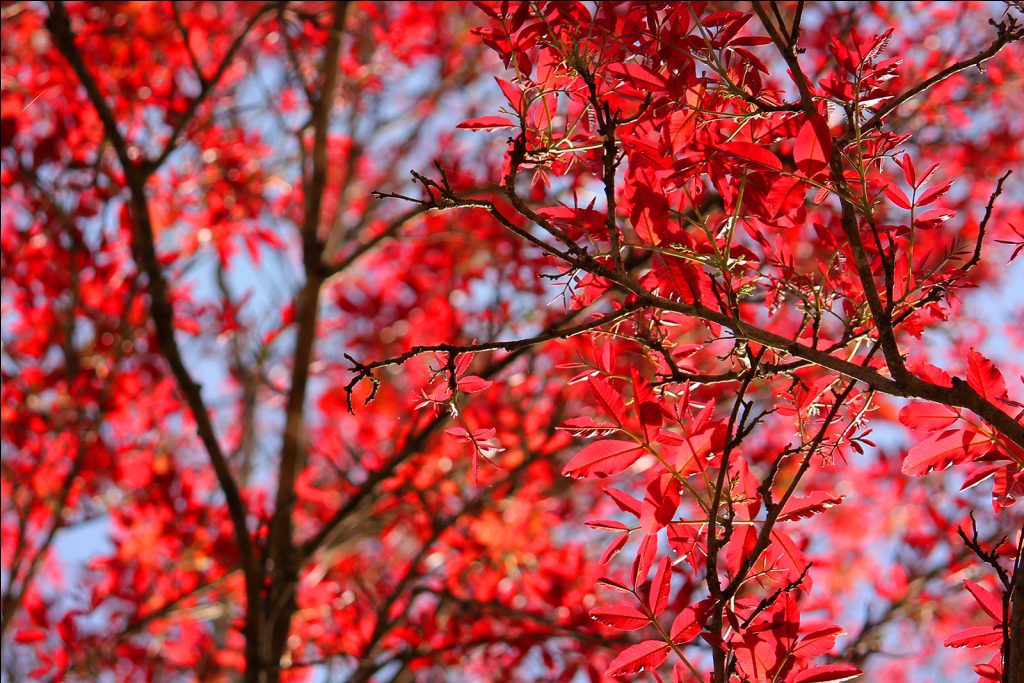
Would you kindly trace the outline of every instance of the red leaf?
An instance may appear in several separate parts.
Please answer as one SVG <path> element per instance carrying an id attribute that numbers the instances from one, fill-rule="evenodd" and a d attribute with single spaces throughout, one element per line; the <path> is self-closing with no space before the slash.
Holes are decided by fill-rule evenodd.
<path id="1" fill-rule="evenodd" d="M 458 124 L 457 128 L 473 130 L 487 130 L 508 127 L 517 127 L 517 124 L 507 117 L 497 116 L 484 116 L 470 119 Z"/>
<path id="2" fill-rule="evenodd" d="M 779 176 L 773 182 L 766 198 L 768 205 L 767 215 L 772 219 L 786 216 L 795 212 L 803 205 L 807 187 L 804 182 L 794 176 Z"/>
<path id="3" fill-rule="evenodd" d="M 664 91 L 667 86 L 665 79 L 661 76 L 641 65 L 633 63 L 613 63 L 608 65 L 606 70 L 613 75 L 628 81 L 635 87 L 641 88 L 654 91 Z"/>
<path id="4" fill-rule="evenodd" d="M 794 656 L 801 658 L 811 658 L 823 655 L 831 650 L 839 636 L 845 633 L 844 629 L 836 625 L 826 627 L 810 632 L 804 635 L 793 651 Z"/>
<path id="5" fill-rule="evenodd" d="M 837 683 L 850 680 L 862 675 L 862 670 L 851 664 L 830 664 L 818 666 L 799 672 L 793 680 L 793 683 Z"/>
<path id="6" fill-rule="evenodd" d="M 658 244 L 664 240 L 668 231 L 669 203 L 663 194 L 655 191 L 644 185 L 640 185 L 634 193 L 632 209 L 630 213 L 630 219 L 638 235 L 643 239 L 652 244 Z"/>
<path id="7" fill-rule="evenodd" d="M 967 375 L 967 382 L 973 388 L 984 398 L 991 403 L 998 405 L 1001 400 L 1007 397 L 1007 386 L 1002 375 L 992 362 L 974 349 L 970 349 L 968 354 Z"/>
<path id="8" fill-rule="evenodd" d="M 520 88 L 515 84 L 501 78 L 495 77 L 497 83 L 514 111 L 521 114 L 523 109 L 523 94 Z"/>
<path id="9" fill-rule="evenodd" d="M 650 619 L 639 610 L 631 606 L 623 604 L 619 604 L 592 609 L 591 614 L 592 618 L 608 626 L 621 630 L 635 630 L 650 624 Z"/>
<path id="10" fill-rule="evenodd" d="M 469 375 L 458 378 L 457 385 L 459 390 L 468 393 L 474 393 L 486 390 L 493 384 L 493 382 L 474 375 Z"/>
<path id="11" fill-rule="evenodd" d="M 899 420 L 902 424 L 912 429 L 927 431 L 938 431 L 950 427 L 960 418 L 959 412 L 954 409 L 940 404 L 920 402 L 911 402 L 900 411 Z"/>
<path id="12" fill-rule="evenodd" d="M 832 144 L 831 135 L 827 125 L 819 116 L 804 122 L 797 135 L 793 152 L 794 161 L 798 169 L 807 175 L 811 177 L 826 167 L 832 151 Z"/>
<path id="13" fill-rule="evenodd" d="M 629 538 L 629 533 L 622 533 L 615 538 L 604 550 L 600 559 L 600 564 L 607 564 L 620 552 L 627 542 Z"/>
<path id="14" fill-rule="evenodd" d="M 755 46 L 771 44 L 772 42 L 771 38 L 767 36 L 743 36 L 730 41 L 729 42 L 730 47 L 742 46 Z"/>
<path id="15" fill-rule="evenodd" d="M 621 397 L 608 381 L 601 377 L 591 377 L 587 379 L 594 391 L 594 395 L 607 413 L 611 417 L 621 426 L 626 420 L 626 412 L 624 404 Z"/>
<path id="16" fill-rule="evenodd" d="M 1017 499 L 1024 498 L 1024 471 L 1018 469 L 1014 463 L 1001 468 L 996 471 L 993 487 L 993 504 L 996 511 L 1000 508 L 1004 508 L 1013 504 Z"/>
<path id="17" fill-rule="evenodd" d="M 623 471 L 637 461 L 645 451 L 642 447 L 631 441 L 617 440 L 605 440 L 589 444 L 573 457 L 565 467 L 563 471 L 564 475 L 579 478 L 590 476 L 597 476 L 601 477 Z"/>
<path id="18" fill-rule="evenodd" d="M 669 631 L 671 640 L 678 644 L 684 644 L 693 640 L 703 628 L 707 616 L 708 608 L 713 602 L 709 599 L 705 599 L 684 609 L 676 616 Z"/>
<path id="19" fill-rule="evenodd" d="M 649 596 L 647 606 L 655 616 L 660 615 L 667 607 L 671 589 L 671 579 L 672 575 L 671 566 L 671 560 L 667 557 L 662 557 L 659 563 L 650 587 Z"/>
<path id="20" fill-rule="evenodd" d="M 638 548 L 636 554 L 631 571 L 632 580 L 634 587 L 638 586 L 644 582 L 649 571 L 655 560 L 656 555 L 658 551 L 658 539 L 657 535 L 645 535 Z"/>
<path id="21" fill-rule="evenodd" d="M 970 580 L 964 580 L 964 585 L 978 603 L 981 608 L 999 624 L 1003 623 L 1003 607 L 1002 596 L 991 591 Z"/>
<path id="22" fill-rule="evenodd" d="M 789 571 L 788 575 L 791 579 L 795 579 L 804 569 L 807 565 L 807 561 L 803 553 L 786 533 L 779 529 L 774 529 L 771 533 L 771 537 L 779 553 L 779 557 L 783 564 L 788 565 Z M 809 583 L 805 583 L 805 588 L 809 588 Z"/>
<path id="23" fill-rule="evenodd" d="M 786 521 L 808 518 L 842 502 L 844 496 L 839 496 L 823 491 L 815 491 L 806 496 L 790 498 L 777 520 Z"/>
<path id="24" fill-rule="evenodd" d="M 175 318 L 174 322 L 176 329 L 194 336 L 198 336 L 202 331 L 200 324 L 194 319 L 179 316 Z"/>
<path id="25" fill-rule="evenodd" d="M 969 437 L 965 443 L 965 431 L 953 429 L 934 434 L 927 439 L 918 443 L 907 452 L 902 468 L 903 473 L 912 476 L 922 476 L 933 470 L 941 471 L 954 464 L 964 461 L 969 455 L 966 446 L 969 442 Z"/>
<path id="26" fill-rule="evenodd" d="M 917 187 L 916 172 L 913 162 L 909 154 L 905 154 L 897 162 L 903 170 L 905 179 L 910 186 L 915 188 Z"/>
<path id="27" fill-rule="evenodd" d="M 917 200 L 917 206 L 925 206 L 935 201 L 947 193 L 951 187 L 954 181 L 948 181 L 948 182 L 935 186 L 924 192 Z"/>
<path id="28" fill-rule="evenodd" d="M 967 475 L 960 489 L 962 491 L 967 490 L 977 485 L 991 477 L 1005 467 L 1002 463 L 982 465 Z"/>
<path id="29" fill-rule="evenodd" d="M 1002 630 L 1000 626 L 984 626 L 969 628 L 961 631 L 950 636 L 943 641 L 944 647 L 962 647 L 973 648 L 996 644 L 1002 641 Z"/>
<path id="30" fill-rule="evenodd" d="M 624 593 L 631 593 L 630 589 L 625 585 L 613 579 L 606 577 L 597 580 L 597 584 L 609 589 Z"/>
<path id="31" fill-rule="evenodd" d="M 613 488 L 607 488 L 606 492 L 621 510 L 638 518 L 642 515 L 642 506 L 641 501 L 630 495 L 620 490 Z"/>
<path id="32" fill-rule="evenodd" d="M 910 200 L 901 189 L 894 185 L 887 185 L 883 190 L 887 197 L 897 206 L 906 210 L 910 210 L 912 207 Z"/>
<path id="33" fill-rule="evenodd" d="M 978 675 L 980 680 L 988 680 L 998 682 L 1002 679 L 1002 669 L 991 663 L 986 663 L 984 664 L 976 664 L 973 668 Z M 1000 657 L 997 653 L 996 658 Z"/>
<path id="34" fill-rule="evenodd" d="M 659 286 L 659 292 L 662 296 L 680 300 L 685 303 L 692 303 L 701 300 L 700 283 L 700 274 L 698 268 L 684 259 L 660 253 L 656 253 L 652 259 L 653 263 L 652 267 Z"/>
<path id="35" fill-rule="evenodd" d="M 599 437 L 605 437 L 620 430 L 617 425 L 607 422 L 599 422 L 590 417 L 584 416 L 582 417 L 572 418 L 568 419 L 558 426 L 558 429 L 567 431 L 576 437 L 584 438 Z"/>
<path id="36" fill-rule="evenodd" d="M 609 665 L 607 673 L 611 675 L 619 675 L 637 673 L 646 669 L 655 669 L 666 659 L 669 649 L 669 645 L 663 641 L 657 640 L 647 640 L 630 647 L 620 653 Z"/>
<path id="37" fill-rule="evenodd" d="M 953 210 L 940 208 L 927 211 L 918 216 L 914 222 L 914 226 L 919 229 L 934 229 L 957 214 Z"/>
<path id="38" fill-rule="evenodd" d="M 731 156 L 736 157 L 745 161 L 756 167 L 762 168 L 766 167 L 777 170 L 782 170 L 782 165 L 778 158 L 770 151 L 764 148 L 754 144 L 745 142 L 730 142 L 719 145 L 718 149 Z"/>
<path id="39" fill-rule="evenodd" d="M 749 20 L 749 16 L 737 10 L 723 10 L 705 16 L 700 22 L 703 27 L 708 28 L 722 26 L 734 21 L 738 21 L 745 18 Z"/>
<path id="40" fill-rule="evenodd" d="M 41 641 L 45 639 L 46 635 L 44 631 L 40 629 L 29 628 L 19 630 L 14 637 L 14 641 L 21 644 L 26 644 Z"/>

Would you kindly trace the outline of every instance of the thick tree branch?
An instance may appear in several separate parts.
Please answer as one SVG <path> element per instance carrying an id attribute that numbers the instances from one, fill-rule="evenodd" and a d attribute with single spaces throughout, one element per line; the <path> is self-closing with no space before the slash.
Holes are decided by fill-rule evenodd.
<path id="1" fill-rule="evenodd" d="M 861 237 L 856 208 L 848 198 L 850 193 L 844 178 L 843 145 L 835 144 L 832 150 L 829 165 L 836 188 L 836 194 L 841 204 L 841 224 L 848 240 L 857 272 L 863 288 L 870 312 L 878 330 L 881 348 L 889 370 L 898 381 L 906 375 L 903 358 L 899 350 L 892 324 L 890 313 L 882 302 Z M 776 28 L 761 3 L 754 3 L 754 8 L 767 32 L 787 65 L 800 93 L 800 103 L 809 120 L 818 116 L 814 103 L 810 82 L 803 71 L 793 45 L 780 34 L 781 26 Z"/>
<path id="2" fill-rule="evenodd" d="M 500 489 L 507 495 L 522 483 L 522 474 L 536 461 L 536 457 L 526 457 L 519 464 L 509 471 L 503 480 L 485 489 L 463 504 L 460 510 L 451 515 L 437 515 L 431 520 L 429 533 L 407 565 L 398 582 L 390 588 L 386 596 L 378 606 L 375 613 L 373 630 L 365 643 L 359 667 L 347 681 L 353 683 L 368 681 L 375 670 L 377 648 L 384 637 L 393 627 L 397 618 L 393 619 L 390 614 L 394 606 L 408 591 L 414 582 L 421 577 L 421 566 L 425 558 L 445 532 L 466 516 L 477 513 Z"/>
<path id="3" fill-rule="evenodd" d="M 882 302 L 861 239 L 855 207 L 845 197 L 847 193 L 838 192 L 842 210 L 841 220 L 844 231 L 849 241 L 858 275 L 864 288 L 869 309 L 879 333 L 879 339 L 886 363 L 895 380 L 876 381 L 882 377 L 871 370 L 872 377 L 857 377 L 877 391 L 895 395 L 921 398 L 953 406 L 968 408 L 983 418 L 1018 445 L 1024 447 L 1024 427 L 997 406 L 986 400 L 965 382 L 955 377 L 952 390 L 917 379 L 907 372 L 895 336 L 891 315 Z M 795 51 L 779 33 L 761 4 L 755 3 L 754 8 L 766 30 L 789 68 L 801 96 L 801 103 L 808 118 L 816 116 L 810 84 L 799 63 Z M 981 62 L 995 54 L 1002 46 L 1024 36 L 1015 19 L 1011 17 L 999 25 L 999 36 L 990 48 L 951 73 Z M 834 181 L 841 188 L 845 185 L 842 154 L 844 139 L 835 144 L 829 161 Z M 836 367 L 818 363 L 852 377 L 856 377 Z M 795 355 L 810 359 L 802 348 Z M 924 83 L 929 85 L 942 79 L 937 76 Z M 927 88 L 913 88 L 915 94 Z"/>
<path id="4" fill-rule="evenodd" d="M 276 664 L 286 649 L 292 617 L 297 608 L 296 597 L 300 559 L 294 548 L 292 512 L 296 501 L 296 482 L 306 463 L 305 422 L 305 406 L 317 332 L 320 291 L 326 275 L 322 259 L 324 248 L 319 236 L 324 194 L 328 178 L 327 155 L 328 136 L 340 66 L 340 51 L 349 5 L 347 1 L 334 3 L 331 25 L 321 67 L 322 79 L 321 89 L 313 107 L 311 121 L 313 136 L 310 173 L 303 178 L 305 209 L 301 232 L 305 280 L 296 305 L 296 336 L 290 389 L 288 394 L 275 501 L 268 538 L 267 570 L 271 579 L 265 615 L 249 617 L 267 619 L 270 633 L 255 663 L 251 641 L 248 667 L 258 666 L 261 670 L 248 677 L 253 681 L 264 675 L 264 664 Z"/>
<path id="5" fill-rule="evenodd" d="M 134 221 L 133 254 L 139 268 L 147 275 L 150 295 L 150 310 L 155 326 L 157 339 L 196 423 L 197 432 L 207 452 L 224 495 L 233 524 L 235 540 L 242 558 L 248 583 L 255 575 L 255 557 L 247 524 L 247 512 L 236 482 L 221 448 L 199 386 L 194 380 L 186 367 L 174 334 L 174 313 L 170 304 L 168 288 L 155 248 L 152 221 L 145 189 L 145 178 L 131 158 L 127 142 L 120 132 L 114 115 L 75 43 L 69 17 L 63 3 L 59 0 L 51 3 L 46 25 L 61 53 L 69 63 L 85 90 L 103 125 L 106 136 L 111 143 L 124 171 L 130 195 L 130 204 Z"/>
<path id="6" fill-rule="evenodd" d="M 276 499 L 270 538 L 270 557 L 278 561 L 283 560 L 291 545 L 291 515 L 295 494 L 294 487 L 297 476 L 305 464 L 304 421 L 305 402 L 316 334 L 319 309 L 319 293 L 325 277 L 322 261 L 322 246 L 318 234 L 321 221 L 323 197 L 327 179 L 327 141 L 330 118 L 338 76 L 341 40 L 348 9 L 348 2 L 335 3 L 331 31 L 322 62 L 323 82 L 321 92 L 314 105 L 312 120 L 314 134 L 311 173 L 305 181 L 305 212 L 301 232 L 306 282 L 300 291 L 296 308 L 297 329 L 291 383 L 286 405 L 286 420 L 284 429 Z"/>
<path id="7" fill-rule="evenodd" d="M 609 280 L 645 304 L 656 309 L 671 311 L 717 324 L 732 330 L 735 336 L 755 342 L 860 381 L 876 391 L 894 396 L 923 399 L 951 406 L 966 408 L 979 415 L 1016 444 L 1024 448 L 1024 427 L 999 407 L 989 402 L 965 382 L 957 377 L 950 388 L 922 380 L 908 373 L 897 380 L 886 376 L 872 368 L 854 363 L 817 348 L 764 329 L 723 312 L 709 308 L 700 303 L 688 303 L 656 295 L 643 288 L 631 278 L 616 273 L 587 254 L 576 257 L 560 251 L 541 241 L 497 211 L 499 222 L 514 233 L 542 246 L 552 255 L 558 257 L 572 267 L 586 271 Z M 454 197 L 437 203 L 429 202 L 429 210 L 447 210 L 470 207 L 483 208 L 496 212 L 492 203 L 475 200 L 464 200 Z M 401 199 L 422 203 L 422 201 L 398 195 Z"/>

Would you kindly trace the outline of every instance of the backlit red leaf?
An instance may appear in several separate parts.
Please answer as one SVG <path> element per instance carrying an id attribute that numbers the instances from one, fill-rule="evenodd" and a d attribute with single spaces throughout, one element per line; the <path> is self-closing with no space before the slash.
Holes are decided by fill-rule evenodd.
<path id="1" fill-rule="evenodd" d="M 782 170 L 782 165 L 777 156 L 766 148 L 745 142 L 729 142 L 721 145 L 717 148 L 731 157 L 742 160 L 744 164 L 756 169 L 769 169 Z"/>
<path id="2" fill-rule="evenodd" d="M 839 496 L 823 491 L 815 491 L 803 497 L 793 497 L 788 501 L 779 517 L 779 521 L 785 521 L 808 518 L 842 502 L 844 496 Z"/>
<path id="3" fill-rule="evenodd" d="M 474 118 L 464 121 L 456 126 L 459 128 L 473 130 L 488 130 L 509 127 L 517 127 L 518 124 L 506 117 L 491 115 Z"/>
<path id="4" fill-rule="evenodd" d="M 1007 395 L 1007 385 L 1002 375 L 992 362 L 974 349 L 970 349 L 968 353 L 967 366 L 967 383 L 989 402 L 998 405 Z"/>
<path id="5" fill-rule="evenodd" d="M 591 616 L 596 620 L 611 627 L 621 630 L 635 630 L 650 624 L 650 619 L 639 610 L 629 605 L 619 604 L 591 609 Z"/>
<path id="6" fill-rule="evenodd" d="M 1003 619 L 1003 609 L 1002 596 L 995 593 L 970 580 L 964 580 L 964 585 L 984 611 L 998 623 L 1002 623 Z"/>
<path id="7" fill-rule="evenodd" d="M 926 402 L 910 402 L 900 411 L 899 419 L 902 424 L 913 429 L 927 431 L 937 431 L 951 426 L 959 419 L 960 415 L 956 409 L 936 403 Z"/>
<path id="8" fill-rule="evenodd" d="M 662 557 L 650 586 L 648 601 L 647 603 L 648 607 L 655 616 L 660 615 L 667 607 L 668 602 L 671 590 L 671 579 L 672 575 L 671 566 L 671 560 L 667 557 Z"/>
<path id="9" fill-rule="evenodd" d="M 570 460 L 563 470 L 564 475 L 580 478 L 590 476 L 607 476 L 624 470 L 633 464 L 644 454 L 645 450 L 634 442 L 619 440 L 603 440 L 586 446 Z"/>
<path id="10" fill-rule="evenodd" d="M 832 149 L 832 139 L 827 125 L 819 116 L 804 122 L 797 135 L 793 152 L 794 161 L 798 169 L 807 175 L 812 176 L 819 172 L 827 166 Z"/>
<path id="11" fill-rule="evenodd" d="M 610 675 L 619 675 L 636 673 L 657 668 L 666 659 L 670 646 L 661 640 L 647 640 L 630 647 L 623 651 L 610 663 L 606 673 Z"/>
<path id="12" fill-rule="evenodd" d="M 1002 640 L 1002 631 L 1001 627 L 995 626 L 983 626 L 970 628 L 960 631 L 946 638 L 943 642 L 944 646 L 949 647 L 960 647 L 973 648 L 999 644 Z"/>
<path id="13" fill-rule="evenodd" d="M 639 64 L 633 63 L 612 63 L 607 66 L 607 72 L 625 80 L 635 87 L 656 92 L 666 90 L 666 81 L 662 76 Z"/>
<path id="14" fill-rule="evenodd" d="M 800 672 L 793 678 L 793 683 L 838 683 L 852 680 L 862 675 L 862 670 L 851 664 L 830 664 L 813 667 Z"/>

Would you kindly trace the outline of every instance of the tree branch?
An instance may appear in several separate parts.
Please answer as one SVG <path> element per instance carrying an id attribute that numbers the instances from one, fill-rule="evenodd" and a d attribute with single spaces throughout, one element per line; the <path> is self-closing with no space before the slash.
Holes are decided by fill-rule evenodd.
<path id="1" fill-rule="evenodd" d="M 639 304 L 634 303 L 598 317 L 590 321 L 567 327 L 549 330 L 532 337 L 503 341 L 496 341 L 463 345 L 448 344 L 418 345 L 397 356 L 364 364 L 345 354 L 353 364 L 354 377 L 345 388 L 349 401 L 351 411 L 351 393 L 362 380 L 369 379 L 377 384 L 373 371 L 379 368 L 403 364 L 417 356 L 433 352 L 448 354 L 450 364 L 458 355 L 499 350 L 510 352 L 522 350 L 555 339 L 566 339 L 582 333 L 598 329 L 607 324 L 617 321 L 642 308 Z M 372 401 L 372 395 L 366 402 Z"/>
<path id="2" fill-rule="evenodd" d="M 319 97 L 314 104 L 312 119 L 314 133 L 311 174 L 305 181 L 305 212 L 301 232 L 303 248 L 303 261 L 306 280 L 299 294 L 296 310 L 297 329 L 291 383 L 286 405 L 286 415 L 276 498 L 269 540 L 269 556 L 279 565 L 291 551 L 291 514 L 295 499 L 295 481 L 305 463 L 304 424 L 304 409 L 319 312 L 319 292 L 325 278 L 322 260 L 322 245 L 318 236 L 321 219 L 323 196 L 327 178 L 327 143 L 329 123 L 338 76 L 340 46 L 348 8 L 348 2 L 335 3 L 331 30 L 322 62 L 323 84 Z"/>
<path id="3" fill-rule="evenodd" d="M 247 512 L 236 482 L 220 446 L 199 386 L 193 379 L 185 365 L 174 334 L 174 313 L 169 301 L 168 287 L 155 249 L 152 221 L 145 189 L 145 176 L 131 159 L 127 142 L 119 130 L 115 117 L 76 45 L 64 3 L 59 0 L 51 3 L 46 25 L 61 53 L 68 62 L 83 86 L 104 127 L 105 135 L 111 143 L 123 169 L 129 190 L 134 229 L 132 248 L 136 263 L 149 279 L 150 312 L 154 322 L 158 342 L 195 420 L 198 434 L 207 452 L 226 501 L 233 525 L 235 540 L 242 558 L 248 585 L 255 576 L 255 557 L 247 525 Z"/>
<path id="4" fill-rule="evenodd" d="M 1013 15 L 1009 15 L 1001 22 L 989 21 L 997 30 L 997 35 L 989 47 L 970 58 L 960 60 L 907 90 L 880 107 L 878 111 L 860 127 L 863 133 L 880 126 L 885 118 L 903 104 L 953 75 L 973 67 L 979 67 L 994 56 L 1006 45 L 1024 38 L 1024 30 Z"/>
<path id="5" fill-rule="evenodd" d="M 973 269 L 979 262 L 981 257 L 983 244 L 987 226 L 993 212 L 996 199 L 1002 194 L 1004 183 L 1012 173 L 1009 169 L 997 181 L 996 186 L 987 203 L 983 218 L 979 225 L 979 230 L 975 247 L 973 254 L 970 260 L 960 268 L 966 273 Z"/>

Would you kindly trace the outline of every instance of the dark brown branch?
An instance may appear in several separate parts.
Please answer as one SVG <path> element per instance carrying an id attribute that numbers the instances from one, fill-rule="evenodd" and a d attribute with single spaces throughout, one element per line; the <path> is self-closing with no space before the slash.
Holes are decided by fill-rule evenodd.
<path id="1" fill-rule="evenodd" d="M 1024 603 L 1024 581 L 1021 577 L 1020 567 L 1024 550 L 1024 528 L 1020 529 L 1014 562 L 1014 568 L 1011 574 L 1002 566 L 996 549 L 1009 539 L 1003 537 L 991 543 L 991 549 L 986 550 L 980 538 L 973 510 L 970 514 L 971 528 L 970 536 L 962 527 L 957 527 L 957 533 L 967 548 L 979 559 L 993 569 L 1003 588 L 1001 629 L 1002 633 L 1002 643 L 1000 649 L 1003 661 L 1003 683 L 1016 683 L 1024 671 L 1024 617 L 1020 616 L 1021 607 Z"/>
<path id="2" fill-rule="evenodd" d="M 979 263 L 982 252 L 983 243 L 988 223 L 991 217 L 996 199 L 1002 194 L 1004 183 L 1012 173 L 1009 169 L 997 181 L 996 186 L 987 203 L 983 218 L 979 225 L 979 230 L 975 247 L 973 254 L 970 260 L 960 268 L 966 273 L 971 270 Z"/>
<path id="3" fill-rule="evenodd" d="M 1006 646 L 1004 664 L 1004 683 L 1013 683 L 1024 678 L 1024 525 L 1018 532 L 1018 539 L 1012 575 L 1003 612 L 1009 614 L 1005 620 L 1007 627 L 1004 631 L 1004 642 Z"/>
<path id="4" fill-rule="evenodd" d="M 794 495 L 799 483 L 810 467 L 812 461 L 840 410 L 856 385 L 851 380 L 839 395 L 835 396 L 833 404 L 824 418 L 822 426 L 812 440 L 807 446 L 803 457 L 783 495 L 778 501 L 771 501 L 766 496 L 765 503 L 767 514 L 754 545 L 730 582 L 722 591 L 718 598 L 721 603 L 727 602 L 733 598 L 742 586 L 751 570 L 761 555 L 769 545 L 774 527 L 790 498 Z"/>
<path id="5" fill-rule="evenodd" d="M 563 232 L 535 213 L 513 191 L 505 190 L 516 211 L 532 220 L 557 239 L 568 246 L 569 251 L 563 251 L 533 234 L 529 230 L 519 227 L 502 213 L 493 201 L 488 200 L 460 197 L 456 195 L 446 181 L 440 183 L 414 171 L 412 171 L 413 182 L 420 184 L 424 189 L 427 199 L 419 199 L 401 194 L 389 192 L 374 192 L 373 196 L 378 199 L 398 199 L 416 204 L 426 211 L 438 211 L 459 208 L 477 208 L 486 210 L 504 227 L 553 256 L 570 263 L 578 264 L 581 257 L 587 257 L 586 251 L 571 240 Z"/>
<path id="6" fill-rule="evenodd" d="M 496 215 L 505 227 L 561 258 L 574 268 L 585 270 L 617 284 L 639 301 L 656 309 L 672 311 L 720 325 L 731 330 L 736 337 L 752 341 L 860 381 L 876 391 L 894 396 L 923 399 L 955 407 L 967 408 L 980 416 L 1017 445 L 1024 447 L 1024 427 L 999 407 L 989 402 L 960 378 L 954 379 L 952 387 L 937 385 L 906 374 L 897 381 L 882 374 L 870 367 L 845 360 L 825 351 L 758 327 L 740 319 L 697 303 L 692 304 L 662 297 L 651 293 L 629 278 L 620 276 L 585 253 L 582 257 L 571 256 L 554 248 L 517 226 L 495 209 L 493 203 L 476 200 L 461 200 L 456 198 L 430 206 L 430 210 L 446 210 L 469 207 L 486 208 Z M 419 203 L 424 201 L 402 196 L 396 197 Z"/>
<path id="7" fill-rule="evenodd" d="M 355 375 L 345 388 L 348 397 L 349 409 L 352 410 L 351 396 L 355 388 L 364 380 L 371 380 L 376 387 L 378 383 L 374 375 L 375 369 L 403 364 L 418 356 L 429 353 L 448 353 L 448 363 L 452 365 L 459 355 L 500 350 L 511 352 L 517 351 L 549 341 L 569 338 L 585 332 L 596 330 L 610 323 L 620 320 L 641 308 L 640 304 L 630 304 L 614 311 L 600 316 L 590 321 L 567 327 L 552 329 L 532 337 L 503 341 L 497 341 L 463 345 L 450 344 L 418 345 L 395 357 L 368 363 L 360 363 L 346 353 L 346 357 L 353 363 L 352 369 Z M 371 401 L 373 397 L 372 392 L 366 403 Z"/>
<path id="8" fill-rule="evenodd" d="M 789 582 L 761 600 L 748 616 L 744 620 L 741 625 L 741 629 L 747 629 L 755 618 L 766 609 L 772 606 L 781 595 L 791 592 L 801 586 L 805 580 L 814 563 L 808 563 L 797 578 Z"/>
<path id="9" fill-rule="evenodd" d="M 145 177 L 131 159 L 127 142 L 120 132 L 112 111 L 76 45 L 67 12 L 62 1 L 52 2 L 46 24 L 59 50 L 78 77 L 99 117 L 123 169 L 130 194 L 130 204 L 134 220 L 133 253 L 136 263 L 149 279 L 150 310 L 154 323 L 158 342 L 196 423 L 197 432 L 207 452 L 224 495 L 233 525 L 235 539 L 246 571 L 247 580 L 255 575 L 255 557 L 247 525 L 247 512 L 236 482 L 220 446 L 199 386 L 193 379 L 184 362 L 174 334 L 174 313 L 169 301 L 168 287 L 155 249 L 152 221 L 145 191 Z"/>
<path id="10" fill-rule="evenodd" d="M 1024 427 L 999 407 L 988 401 L 962 380 L 954 377 L 952 390 L 920 380 L 907 372 L 897 345 L 891 317 L 882 304 L 861 240 L 855 207 L 839 192 L 842 211 L 842 225 L 848 238 L 872 317 L 879 332 L 879 338 L 887 366 L 895 379 L 882 382 L 866 382 L 875 390 L 896 395 L 911 396 L 972 410 L 1019 446 L 1024 447 Z M 789 67 L 801 96 L 801 103 L 809 118 L 816 115 L 809 83 L 795 54 L 789 49 L 760 4 L 755 3 L 754 8 L 770 36 Z M 1013 18 L 1000 25 L 1000 36 L 990 49 L 993 55 L 1003 45 L 1024 35 Z M 830 164 L 834 180 L 841 190 L 844 184 L 843 178 L 842 143 L 834 145 Z M 810 359 L 803 348 L 794 355 Z M 975 64 L 981 61 L 967 60 Z"/>
<path id="11" fill-rule="evenodd" d="M 303 249 L 303 259 L 306 281 L 299 293 L 296 309 L 297 329 L 291 382 L 286 405 L 286 414 L 273 523 L 270 534 L 270 556 L 279 561 L 284 558 L 291 543 L 291 510 L 294 503 L 294 483 L 305 463 L 304 428 L 304 409 L 319 312 L 319 292 L 325 276 L 322 260 L 322 245 L 318 236 L 321 220 L 323 197 L 327 179 L 327 137 L 338 74 L 341 39 L 349 3 L 335 4 L 333 23 L 322 62 L 323 80 L 322 90 L 313 107 L 312 122 L 314 135 L 311 173 L 305 180 L 305 210 L 301 233 Z"/>
<path id="12" fill-rule="evenodd" d="M 296 481 L 306 464 L 305 423 L 305 404 L 317 333 L 320 291 L 326 275 L 322 260 L 324 246 L 319 237 L 324 194 L 328 178 L 327 157 L 328 134 L 339 74 L 341 44 L 349 7 L 349 2 L 334 2 L 331 25 L 321 67 L 322 83 L 319 95 L 313 104 L 311 120 L 313 135 L 310 173 L 303 178 L 305 205 L 301 232 L 305 281 L 299 293 L 296 308 L 297 328 L 290 387 L 287 400 L 275 502 L 269 530 L 267 555 L 270 580 L 266 614 L 257 616 L 250 612 L 249 619 L 262 618 L 267 620 L 269 636 L 255 662 L 252 638 L 247 638 L 248 668 L 261 667 L 255 676 L 260 677 L 264 664 L 276 664 L 287 646 L 292 617 L 296 610 L 296 594 L 301 561 L 294 547 L 292 512 L 296 501 Z"/>
<path id="13" fill-rule="evenodd" d="M 376 608 L 373 631 L 365 643 L 360 665 L 356 672 L 348 679 L 347 683 L 355 683 L 368 680 L 376 669 L 373 665 L 375 652 L 381 640 L 393 627 L 397 619 L 390 618 L 390 612 L 395 605 L 406 593 L 412 584 L 421 576 L 420 567 L 424 559 L 444 533 L 461 519 L 475 513 L 503 487 L 510 485 L 515 490 L 522 482 L 522 473 L 537 460 L 535 455 L 524 459 L 507 474 L 503 480 L 488 487 L 466 502 L 459 511 L 450 515 L 437 515 L 431 522 L 429 535 L 409 562 L 399 581 L 389 589 L 386 596 Z"/>
<path id="14" fill-rule="evenodd" d="M 716 602 L 710 620 L 709 628 L 713 636 L 721 637 L 723 625 L 723 613 L 724 603 L 721 582 L 718 572 L 718 554 L 721 547 L 728 543 L 733 531 L 732 516 L 732 506 L 730 505 L 730 514 L 724 521 L 723 535 L 720 539 L 717 531 L 719 512 L 726 484 L 732 453 L 736 445 L 737 424 L 744 396 L 757 374 L 757 368 L 766 351 L 762 348 L 753 360 L 751 368 L 746 372 L 732 407 L 726 432 L 727 440 L 719 467 L 708 518 L 705 582 L 709 591 L 709 597 Z M 714 662 L 714 675 L 716 681 L 724 681 L 726 674 L 726 651 L 715 647 L 712 653 Z"/>
<path id="15" fill-rule="evenodd" d="M 897 380 L 902 380 L 907 374 L 895 336 L 890 314 L 882 303 L 864 247 L 855 206 L 848 198 L 849 189 L 844 179 L 843 146 L 837 143 L 833 147 L 829 163 L 841 207 L 841 224 L 848 240 L 857 272 L 863 288 L 870 312 L 877 328 L 883 354 L 890 371 Z M 787 65 L 800 93 L 800 102 L 807 117 L 811 120 L 817 116 L 810 84 L 791 45 L 779 32 L 783 26 L 776 28 L 760 3 L 755 3 L 754 7 L 764 27 Z"/>
<path id="16" fill-rule="evenodd" d="M 346 270 L 361 257 L 385 241 L 395 236 L 406 223 L 425 213 L 428 209 L 422 206 L 417 207 L 392 219 L 380 232 L 362 242 L 338 262 L 324 266 L 326 278 L 330 278 Z"/>

